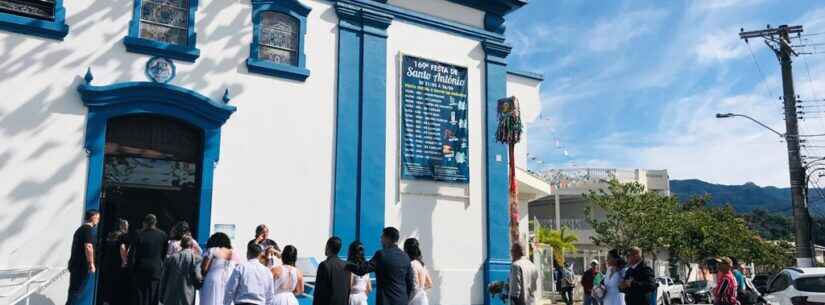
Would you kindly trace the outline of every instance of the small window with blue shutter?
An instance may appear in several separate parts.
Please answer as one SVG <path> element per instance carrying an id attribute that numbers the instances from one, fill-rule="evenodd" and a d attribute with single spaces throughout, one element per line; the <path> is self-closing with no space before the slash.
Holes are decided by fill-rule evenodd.
<path id="1" fill-rule="evenodd" d="M 194 20 L 197 7 L 197 0 L 134 0 L 134 16 L 129 28 L 129 35 L 123 40 L 129 52 L 160 56 L 193 62 L 199 57 L 200 53 L 196 46 L 196 34 L 194 30 Z"/>
<path id="2" fill-rule="evenodd" d="M 307 17 L 310 9 L 295 0 L 253 0 L 252 20 L 253 24 L 253 41 L 250 47 L 250 56 L 246 63 L 250 72 L 303 81 L 309 76 L 309 71 L 305 66 L 304 48 Z"/>
<path id="3" fill-rule="evenodd" d="M 63 7 L 63 0 L 0 0 L 0 30 L 5 30 L 18 33 L 38 36 L 53 39 L 62 40 L 68 33 L 68 26 L 65 22 L 65 11 Z"/>

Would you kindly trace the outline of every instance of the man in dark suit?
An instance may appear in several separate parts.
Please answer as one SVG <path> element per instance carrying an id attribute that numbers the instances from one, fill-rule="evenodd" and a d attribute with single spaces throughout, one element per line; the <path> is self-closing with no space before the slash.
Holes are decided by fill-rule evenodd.
<path id="1" fill-rule="evenodd" d="M 329 238 L 326 244 L 325 254 L 327 257 L 318 267 L 313 300 L 313 305 L 348 305 L 351 286 L 351 273 L 346 270 L 346 263 L 337 256 L 342 246 L 342 242 L 340 238 L 334 236 Z"/>
<path id="2" fill-rule="evenodd" d="M 163 268 L 164 257 L 167 251 L 168 241 L 167 234 L 157 228 L 157 217 L 152 214 L 148 214 L 144 217 L 143 224 L 143 230 L 138 233 L 130 249 L 130 259 L 133 275 L 133 284 L 132 305 L 158 305 L 160 298 L 160 284 Z"/>
<path id="3" fill-rule="evenodd" d="M 633 247 L 628 252 L 627 259 L 629 266 L 625 274 L 625 279 L 620 285 L 620 290 L 625 293 L 625 301 L 627 305 L 656 305 L 650 302 L 655 299 L 657 285 L 653 269 L 646 265 L 643 260 L 641 248 Z"/>
<path id="4" fill-rule="evenodd" d="M 372 258 L 367 262 L 356 264 L 351 262 L 347 264 L 346 268 L 359 276 L 375 271 L 377 286 L 376 292 L 377 300 L 377 305 L 407 305 L 414 292 L 414 277 L 409 258 L 397 245 L 399 238 L 399 231 L 392 227 L 388 227 L 383 230 L 381 241 L 383 249 L 376 252 Z"/>

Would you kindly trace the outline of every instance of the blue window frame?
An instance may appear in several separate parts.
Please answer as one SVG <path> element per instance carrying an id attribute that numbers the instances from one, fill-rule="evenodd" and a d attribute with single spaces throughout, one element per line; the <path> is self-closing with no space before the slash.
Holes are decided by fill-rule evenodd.
<path id="1" fill-rule="evenodd" d="M 138 53 L 166 57 L 186 61 L 193 62 L 200 56 L 200 51 L 196 48 L 195 15 L 199 0 L 134 0 L 133 18 L 130 23 L 128 36 L 124 38 L 124 43 L 128 51 Z"/>
<path id="2" fill-rule="evenodd" d="M 247 66 L 250 72 L 303 81 L 309 76 L 310 72 L 305 65 L 304 49 L 307 17 L 311 9 L 295 0 L 253 0 L 252 20 L 253 24 L 253 39 L 250 49 L 250 56 L 247 60 Z"/>
<path id="3" fill-rule="evenodd" d="M 18 33 L 38 36 L 53 39 L 61 40 L 68 34 L 69 28 L 65 21 L 65 10 L 63 6 L 63 0 L 0 0 L 0 29 Z"/>

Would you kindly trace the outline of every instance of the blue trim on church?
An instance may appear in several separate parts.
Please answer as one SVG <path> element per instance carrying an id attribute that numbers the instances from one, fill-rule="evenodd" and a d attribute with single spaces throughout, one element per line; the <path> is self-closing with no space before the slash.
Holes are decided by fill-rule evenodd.
<path id="1" fill-rule="evenodd" d="M 384 3 L 384 1 L 368 0 L 331 0 L 332 2 L 341 3 L 355 7 L 366 9 L 387 15 L 395 19 L 426 27 L 459 35 L 465 37 L 478 40 L 483 40 L 504 41 L 503 32 L 496 32 L 483 28 L 476 27 L 456 22 L 439 17 L 426 14 Z"/>
<path id="2" fill-rule="evenodd" d="M 446 0 L 448 1 L 477 9 L 500 16 L 503 16 L 527 4 L 528 0 Z"/>
<path id="3" fill-rule="evenodd" d="M 506 58 L 512 48 L 504 43 L 489 41 L 482 41 L 482 47 L 485 52 L 485 130 L 484 139 L 486 150 L 484 163 L 486 175 L 485 187 L 486 193 L 486 240 L 487 250 L 484 268 L 484 287 L 495 281 L 502 281 L 507 280 L 510 271 L 509 234 L 508 187 L 509 183 L 508 170 L 508 155 L 505 145 L 496 141 L 496 132 L 498 125 L 497 99 L 507 96 L 506 84 L 507 70 L 507 63 Z M 485 288 L 485 304 L 503 304 L 500 299 L 494 298 Z"/>
<path id="4" fill-rule="evenodd" d="M 196 239 L 202 242 L 207 240 L 210 232 L 211 220 L 213 170 L 219 158 L 221 127 L 236 110 L 234 106 L 216 102 L 191 90 L 172 85 L 147 82 L 127 82 L 104 86 L 90 85 L 92 74 L 88 73 L 85 83 L 81 84 L 77 89 L 84 104 L 88 109 L 86 122 L 85 147 L 89 156 L 87 183 L 84 210 L 100 209 L 100 198 L 102 187 L 105 140 L 107 122 L 111 118 L 135 114 L 155 114 L 180 120 L 201 129 L 204 137 L 202 163 L 198 228 L 196 228 Z M 88 305 L 93 304 L 96 276 L 92 274 L 79 304 Z"/>
<path id="5" fill-rule="evenodd" d="M 253 26 L 253 40 L 250 47 L 250 57 L 246 60 L 247 67 L 250 72 L 302 81 L 310 75 L 310 71 L 306 67 L 306 59 L 304 50 L 306 42 L 307 17 L 311 9 L 296 0 L 253 0 L 252 20 Z M 296 19 L 299 25 L 299 32 L 297 38 L 297 49 L 298 63 L 296 66 L 276 63 L 260 59 L 258 53 L 258 47 L 260 31 L 260 14 L 267 11 L 272 11 L 286 14 Z"/>
<path id="6" fill-rule="evenodd" d="M 338 81 L 334 200 L 333 207 L 333 234 L 340 237 L 345 245 L 357 239 L 363 243 L 368 254 L 381 248 L 378 239 L 384 226 L 386 200 L 385 196 L 386 188 L 385 172 L 386 164 L 386 135 L 387 29 L 393 20 L 391 15 L 340 1 L 335 6 L 339 21 Z"/>
<path id="7" fill-rule="evenodd" d="M 538 73 L 529 71 L 520 70 L 509 68 L 507 71 L 508 74 L 512 75 L 526 78 L 538 81 L 540 82 L 544 80 L 544 76 L 542 73 Z"/>
<path id="8" fill-rule="evenodd" d="M 0 12 L 0 30 L 4 30 L 17 33 L 36 36 L 58 40 L 63 40 L 69 31 L 69 27 L 66 23 L 65 16 L 65 9 L 63 4 L 63 0 L 55 0 L 54 20 L 51 21 L 28 17 L 8 13 Z"/>
<path id="9" fill-rule="evenodd" d="M 198 0 L 188 0 L 187 30 L 188 34 L 186 45 L 179 45 L 143 38 L 140 37 L 140 24 L 142 0 L 133 0 L 133 15 L 129 24 L 128 35 L 124 37 L 123 42 L 129 52 L 158 56 L 171 58 L 189 62 L 194 62 L 200 55 L 200 50 L 196 48 L 196 37 L 195 27 L 196 13 L 198 6 Z"/>

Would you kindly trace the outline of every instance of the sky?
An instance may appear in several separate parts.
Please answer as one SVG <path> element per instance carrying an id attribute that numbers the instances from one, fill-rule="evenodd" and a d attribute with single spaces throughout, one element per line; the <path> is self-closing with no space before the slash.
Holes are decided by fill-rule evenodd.
<path id="1" fill-rule="evenodd" d="M 697 179 L 724 184 L 789 185 L 787 146 L 779 136 L 743 118 L 716 119 L 714 114 L 731 112 L 750 115 L 783 133 L 785 129 L 781 99 L 782 86 L 778 59 L 761 39 L 751 39 L 748 44 L 738 38 L 739 29 L 754 30 L 785 24 L 804 26 L 803 36 L 793 41 L 799 51 L 819 53 L 794 57 L 794 76 L 796 92 L 804 100 L 825 99 L 825 2 L 817 0 L 599 1 L 553 0 L 531 0 L 528 5 L 507 17 L 507 40 L 514 48 L 508 60 L 512 68 L 544 74 L 541 89 L 541 117 L 527 125 L 531 159 L 527 165 L 534 170 L 553 168 L 622 168 L 667 169 L 672 179 Z M 825 133 L 825 103 L 807 102 L 805 118 L 800 124 L 802 134 Z M 802 155 L 825 157 L 825 137 L 809 137 Z"/>

